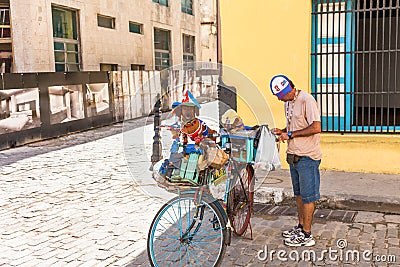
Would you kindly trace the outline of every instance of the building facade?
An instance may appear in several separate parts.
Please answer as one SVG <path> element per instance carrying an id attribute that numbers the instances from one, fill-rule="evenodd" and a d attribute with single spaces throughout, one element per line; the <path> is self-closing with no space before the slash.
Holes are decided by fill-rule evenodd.
<path id="1" fill-rule="evenodd" d="M 272 111 L 273 120 L 263 121 L 260 109 L 251 97 L 244 99 L 238 96 L 238 110 L 248 124 L 253 124 L 266 122 L 271 126 L 285 128 L 285 116 L 283 106 L 270 92 L 269 81 L 274 75 L 285 74 L 293 80 L 297 88 L 311 93 L 317 101 L 320 110 L 322 126 L 321 144 L 323 152 L 322 167 L 328 169 L 351 171 L 386 173 L 400 173 L 400 166 L 397 160 L 400 156 L 400 53 L 399 22 L 400 6 L 398 1 L 352 0 L 290 0 L 286 1 L 274 0 L 267 1 L 259 0 L 253 1 L 251 5 L 238 1 L 221 0 L 222 46 L 222 62 L 239 70 L 257 85 L 257 89 L 263 93 L 265 101 Z M 245 93 L 249 95 L 248 89 L 237 86 L 238 95 Z M 282 162 L 286 148 L 282 147 Z"/>
<path id="2" fill-rule="evenodd" d="M 162 0 L 142 0 L 138 1 L 120 0 L 33 0 L 29 1 L 17 0 L 0 0 L 0 55 L 1 71 L 18 73 L 35 72 L 49 72 L 58 71 L 63 72 L 80 71 L 119 70 L 160 70 L 171 66 L 194 61 L 216 61 L 215 5 L 213 0 L 186 0 L 182 1 Z"/>

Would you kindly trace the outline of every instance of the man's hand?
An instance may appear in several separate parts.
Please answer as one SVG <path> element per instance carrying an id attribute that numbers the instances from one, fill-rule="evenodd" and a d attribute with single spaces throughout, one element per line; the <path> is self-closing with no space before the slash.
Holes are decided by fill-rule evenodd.
<path id="1" fill-rule="evenodd" d="M 272 130 L 271 128 L 271 132 L 276 135 L 280 135 L 284 132 L 282 130 L 277 128 L 273 128 Z"/>
<path id="2" fill-rule="evenodd" d="M 277 141 L 280 141 L 284 143 L 286 139 L 287 141 L 289 138 L 286 132 L 286 131 L 277 128 L 273 128 L 271 131 L 273 134 L 277 136 Z"/>
<path id="3" fill-rule="evenodd" d="M 278 140 L 280 141 L 284 143 L 285 143 L 286 140 L 289 140 L 289 137 L 287 133 L 285 132 L 283 132 L 279 135 Z"/>

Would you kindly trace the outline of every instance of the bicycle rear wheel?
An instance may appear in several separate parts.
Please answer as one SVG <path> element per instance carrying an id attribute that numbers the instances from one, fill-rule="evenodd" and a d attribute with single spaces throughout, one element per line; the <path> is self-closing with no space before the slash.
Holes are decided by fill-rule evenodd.
<path id="1" fill-rule="evenodd" d="M 147 243 L 147 250 L 149 259 L 152 266 L 182 266 L 186 265 L 195 266 L 219 266 L 225 253 L 227 232 L 226 227 L 226 220 L 215 202 L 209 201 L 204 195 L 200 205 L 196 206 L 193 193 L 184 193 L 179 196 L 172 199 L 161 208 L 153 220 L 149 231 Z M 198 219 L 194 220 L 196 212 L 198 215 Z"/>
<path id="2" fill-rule="evenodd" d="M 233 230 L 236 235 L 243 235 L 247 228 L 249 224 L 251 215 L 254 198 L 254 182 L 253 177 L 254 171 L 251 165 L 247 163 L 247 165 L 239 167 L 239 170 L 234 174 L 238 176 L 235 180 L 234 179 L 235 183 L 229 193 L 228 201 L 229 211 L 229 218 L 232 224 Z"/>

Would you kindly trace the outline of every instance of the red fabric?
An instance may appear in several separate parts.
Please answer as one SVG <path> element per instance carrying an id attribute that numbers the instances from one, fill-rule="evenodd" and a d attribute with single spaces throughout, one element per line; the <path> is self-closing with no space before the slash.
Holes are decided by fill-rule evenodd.
<path id="1" fill-rule="evenodd" d="M 189 100 L 188 91 L 186 91 L 185 95 L 182 101 L 183 102 L 189 102 Z"/>

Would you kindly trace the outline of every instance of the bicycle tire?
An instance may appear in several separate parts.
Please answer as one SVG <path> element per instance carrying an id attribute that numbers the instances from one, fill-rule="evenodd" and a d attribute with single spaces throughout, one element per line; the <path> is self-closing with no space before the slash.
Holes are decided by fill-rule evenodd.
<path id="1" fill-rule="evenodd" d="M 242 166 L 236 174 L 241 178 L 236 180 L 235 183 L 229 193 L 228 198 L 228 203 L 229 211 L 228 215 L 232 225 L 233 231 L 236 235 L 240 236 L 244 234 L 250 222 L 254 198 L 254 181 L 253 177 L 254 171 L 251 165 L 249 163 L 243 167 Z M 240 182 L 241 179 L 243 183 Z"/>
<path id="2" fill-rule="evenodd" d="M 191 265 L 198 266 L 220 266 L 222 262 L 226 249 L 227 232 L 226 225 L 226 221 L 220 209 L 216 200 L 203 195 L 201 204 L 204 205 L 204 215 L 198 231 L 190 241 L 189 235 L 183 238 L 184 233 L 191 225 L 195 207 L 193 193 L 182 193 L 181 195 L 174 198 L 167 202 L 158 212 L 153 220 L 149 230 L 147 242 L 147 254 L 152 267 L 161 266 Z"/>

